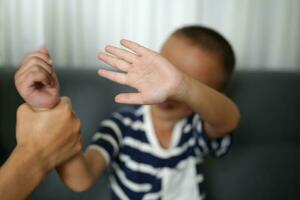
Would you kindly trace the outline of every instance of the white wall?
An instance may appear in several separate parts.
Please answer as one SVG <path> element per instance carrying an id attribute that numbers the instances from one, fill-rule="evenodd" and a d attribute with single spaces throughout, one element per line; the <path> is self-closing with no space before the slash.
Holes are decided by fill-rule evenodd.
<path id="1" fill-rule="evenodd" d="M 234 46 L 238 60 L 238 68 L 243 69 L 300 70 L 300 1 L 295 0 L 171 0 L 47 0 L 0 0 L 0 64 L 7 64 L 18 65 L 24 54 L 44 45 L 49 48 L 57 66 L 82 67 L 98 67 L 102 64 L 96 60 L 96 54 L 107 44 L 117 44 L 122 37 L 134 40 L 148 47 L 159 51 L 160 46 L 169 34 L 177 28 L 189 24 L 200 24 L 210 26 L 224 34 Z"/>

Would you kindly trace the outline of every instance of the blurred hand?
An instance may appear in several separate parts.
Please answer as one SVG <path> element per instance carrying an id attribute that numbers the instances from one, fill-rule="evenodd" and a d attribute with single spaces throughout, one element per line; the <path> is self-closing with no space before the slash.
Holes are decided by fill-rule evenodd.
<path id="1" fill-rule="evenodd" d="M 121 40 L 122 45 L 132 51 L 130 51 L 112 46 L 106 46 L 106 53 L 100 53 L 98 58 L 110 65 L 119 69 L 125 73 L 109 71 L 104 69 L 99 69 L 99 75 L 118 83 L 130 86 L 137 89 L 137 93 L 118 94 L 115 99 L 117 103 L 138 104 L 153 104 L 162 103 L 170 97 L 178 95 L 179 91 L 178 89 L 182 87 L 184 77 L 182 73 L 166 59 L 159 54 L 136 43 L 126 40 Z"/>
<path id="2" fill-rule="evenodd" d="M 80 152 L 82 147 L 80 129 L 80 121 L 73 113 L 71 104 L 69 98 L 63 97 L 58 105 L 52 109 L 47 111 L 35 112 L 28 104 L 24 104 L 19 107 L 17 113 L 17 122 L 16 129 L 17 147 L 25 150 L 37 154 L 45 170 L 48 171 Z"/>
<path id="3" fill-rule="evenodd" d="M 55 73 L 49 53 L 47 49 L 43 48 L 25 57 L 19 69 L 15 75 L 15 84 L 17 89 L 19 93 L 26 102 L 34 108 L 39 109 L 49 109 L 55 106 L 59 101 L 59 85 L 56 73 Z"/>

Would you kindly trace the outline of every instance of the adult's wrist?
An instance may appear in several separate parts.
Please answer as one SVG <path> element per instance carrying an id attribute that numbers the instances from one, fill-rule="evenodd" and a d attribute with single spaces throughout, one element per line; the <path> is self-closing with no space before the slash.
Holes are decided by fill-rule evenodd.
<path id="1" fill-rule="evenodd" d="M 43 154 L 44 153 L 40 150 L 34 148 L 30 148 L 26 146 L 22 145 L 17 145 L 14 150 L 13 154 L 16 154 L 16 156 L 22 158 L 21 162 L 26 163 L 31 163 L 31 166 L 35 169 L 33 170 L 41 176 L 45 176 L 51 169 L 50 163 L 48 161 Z"/>

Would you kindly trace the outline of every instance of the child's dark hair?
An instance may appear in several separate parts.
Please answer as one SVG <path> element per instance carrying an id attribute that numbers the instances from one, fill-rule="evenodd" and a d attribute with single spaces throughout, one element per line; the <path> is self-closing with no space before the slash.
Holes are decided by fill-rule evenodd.
<path id="1" fill-rule="evenodd" d="M 223 63 L 226 75 L 226 80 L 229 80 L 234 69 L 235 63 L 235 55 L 232 47 L 230 44 L 222 35 L 215 31 L 209 28 L 201 26 L 188 26 L 179 29 L 172 34 L 174 36 L 183 36 L 189 39 L 201 48 L 203 48 L 212 52 L 219 54 L 222 58 Z M 227 83 L 224 83 L 224 88 L 226 84 Z"/>

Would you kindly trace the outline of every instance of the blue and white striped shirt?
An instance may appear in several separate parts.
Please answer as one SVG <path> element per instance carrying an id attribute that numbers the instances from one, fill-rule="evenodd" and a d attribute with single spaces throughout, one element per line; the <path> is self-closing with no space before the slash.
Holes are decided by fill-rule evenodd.
<path id="1" fill-rule="evenodd" d="M 204 181 L 202 169 L 203 158 L 208 155 L 216 157 L 224 155 L 229 149 L 231 142 L 230 136 L 214 140 L 209 140 L 203 129 L 203 124 L 199 116 L 195 113 L 177 122 L 174 128 L 172 136 L 171 147 L 167 149 L 161 147 L 155 133 L 153 125 L 149 106 L 142 106 L 138 107 L 128 107 L 118 112 L 113 113 L 109 119 L 102 121 L 100 127 L 94 135 L 91 143 L 88 147 L 96 150 L 102 154 L 108 164 L 112 165 L 112 174 L 110 175 L 111 187 L 111 196 L 113 200 L 118 199 L 124 200 L 129 199 L 139 200 L 137 199 L 150 200 L 160 199 L 167 200 L 180 200 L 184 199 L 195 200 L 204 199 L 203 182 Z"/>

